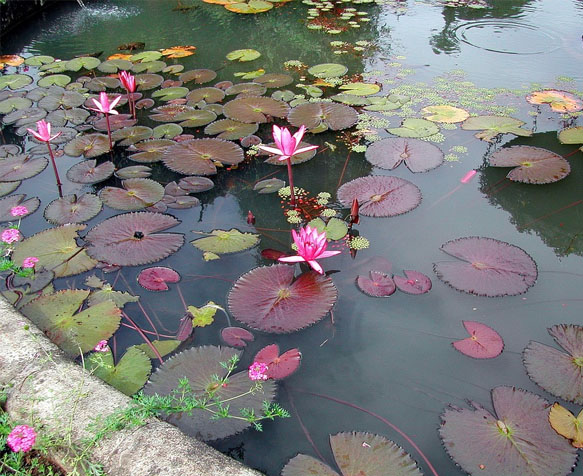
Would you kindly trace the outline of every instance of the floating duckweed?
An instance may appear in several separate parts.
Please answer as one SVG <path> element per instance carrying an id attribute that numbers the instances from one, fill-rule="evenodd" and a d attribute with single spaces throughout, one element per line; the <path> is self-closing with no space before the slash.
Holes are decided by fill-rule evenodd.
<path id="1" fill-rule="evenodd" d="M 441 123 L 440 125 L 443 129 L 450 130 L 455 130 L 457 129 L 457 125 L 454 123 Z"/>
<path id="2" fill-rule="evenodd" d="M 307 27 L 309 29 L 316 30 L 320 30 L 322 29 L 322 25 L 314 24 L 308 24 Z"/>
<path id="3" fill-rule="evenodd" d="M 327 30 L 326 33 L 331 34 L 339 34 L 343 31 L 342 30 L 334 29 L 329 29 L 331 30 Z"/>
<path id="4" fill-rule="evenodd" d="M 345 43 L 342 41 L 330 41 L 330 45 L 333 47 L 340 47 L 344 45 Z"/>
<path id="5" fill-rule="evenodd" d="M 335 50 L 334 49 L 333 54 L 340 55 L 344 53 L 344 51 L 342 50 Z"/>
<path id="6" fill-rule="evenodd" d="M 362 22 L 367 22 L 371 21 L 370 18 L 366 17 L 363 17 L 359 19 L 361 23 Z"/>
<path id="7" fill-rule="evenodd" d="M 324 82 L 331 84 L 334 86 L 338 86 L 342 84 L 343 84 L 344 81 L 340 78 L 336 78 L 338 77 L 334 78 L 324 78 Z"/>
<path id="8" fill-rule="evenodd" d="M 464 153 L 464 154 L 468 152 L 468 148 L 464 146 L 460 145 L 456 145 L 458 146 L 454 146 L 449 149 L 451 152 L 460 153 Z"/>
<path id="9" fill-rule="evenodd" d="M 406 56 L 401 55 L 397 55 L 396 57 L 395 55 L 395 59 L 400 60 L 405 60 L 406 58 Z"/>
<path id="10" fill-rule="evenodd" d="M 355 45 L 360 46 L 366 47 L 371 45 L 372 43 L 368 41 L 364 40 L 360 40 L 355 42 Z"/>
<path id="11" fill-rule="evenodd" d="M 297 252 L 298 250 L 298 248 L 296 244 L 294 243 L 291 244 L 291 249 Z"/>
<path id="12" fill-rule="evenodd" d="M 326 204 L 329 199 L 331 198 L 331 194 L 328 192 L 321 192 L 317 194 L 317 198 L 320 200 L 326 200 L 326 203 L 322 203 L 322 204 Z"/>
<path id="13" fill-rule="evenodd" d="M 355 236 L 350 239 L 348 243 L 350 248 L 352 249 L 359 250 L 365 249 L 370 247 L 370 241 L 366 238 L 362 236 Z"/>
<path id="14" fill-rule="evenodd" d="M 427 137 L 421 138 L 419 139 L 429 142 L 441 143 L 445 141 L 445 136 L 441 133 L 437 133 L 435 134 Z"/>
<path id="15" fill-rule="evenodd" d="M 333 209 L 327 208 L 323 210 L 322 211 L 320 215 L 321 216 L 330 218 L 336 216 L 337 212 Z"/>
<path id="16" fill-rule="evenodd" d="M 444 160 L 450 162 L 455 162 L 459 161 L 459 156 L 455 154 L 451 153 L 444 155 Z"/>
<path id="17" fill-rule="evenodd" d="M 351 8 L 345 8 L 345 11 L 348 12 L 355 12 L 358 10 L 355 8 L 349 7 Z"/>
<path id="18" fill-rule="evenodd" d="M 356 51 L 360 52 L 365 50 L 365 48 L 357 46 L 356 46 L 352 49 L 355 51 Z"/>
<path id="19" fill-rule="evenodd" d="M 353 28 L 360 28 L 360 25 L 356 23 L 355 24 L 351 24 L 349 25 Z M 352 23 L 351 21 L 350 23 Z"/>
<path id="20" fill-rule="evenodd" d="M 305 64 L 298 60 L 289 60 L 284 62 L 284 67 L 289 68 L 301 68 L 305 66 Z"/>
<path id="21" fill-rule="evenodd" d="M 392 67 L 397 68 L 402 66 L 402 64 L 397 62 L 392 62 L 387 65 L 390 67 Z"/>
<path id="22" fill-rule="evenodd" d="M 353 145 L 351 148 L 352 151 L 358 153 L 363 153 L 365 152 L 367 148 L 365 145 L 357 144 L 358 145 Z"/>
<path id="23" fill-rule="evenodd" d="M 556 81 L 561 82 L 571 82 L 575 81 L 575 79 L 571 77 L 565 76 L 560 76 L 556 78 Z"/>

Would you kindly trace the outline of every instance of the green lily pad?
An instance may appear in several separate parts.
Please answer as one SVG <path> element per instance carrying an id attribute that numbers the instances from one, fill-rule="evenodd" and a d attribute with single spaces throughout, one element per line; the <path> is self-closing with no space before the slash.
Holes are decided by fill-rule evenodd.
<path id="1" fill-rule="evenodd" d="M 71 357 L 76 357 L 93 349 L 99 341 L 110 338 L 120 325 L 120 311 L 113 302 L 107 301 L 78 312 L 80 308 L 89 295 L 90 290 L 64 290 L 52 294 L 42 295 L 22 308 L 21 312 L 34 322 L 45 334 Z"/>
<path id="2" fill-rule="evenodd" d="M 80 107 L 85 101 L 85 97 L 77 91 L 64 91 L 57 94 L 50 94 L 46 96 L 38 102 L 38 106 L 49 111 L 53 111 L 60 108 L 66 109 Z"/>
<path id="3" fill-rule="evenodd" d="M 39 71 L 46 73 L 55 74 L 63 73 L 63 72 L 67 71 L 66 65 L 66 61 L 62 61 L 58 60 L 54 62 L 42 65 L 39 69 Z"/>
<path id="4" fill-rule="evenodd" d="M 435 122 L 450 123 L 456 123 L 464 121 L 469 117 L 469 113 L 463 109 L 447 105 L 437 105 L 433 106 L 428 106 L 420 110 L 422 114 L 426 115 L 425 119 Z"/>
<path id="5" fill-rule="evenodd" d="M 155 139 L 166 138 L 171 139 L 183 133 L 183 129 L 180 125 L 173 123 L 166 123 L 168 124 L 163 124 L 155 127 L 152 134 Z"/>
<path id="6" fill-rule="evenodd" d="M 386 130 L 389 132 L 400 137 L 413 138 L 427 137 L 435 134 L 439 132 L 439 127 L 432 122 L 424 119 L 412 118 L 407 118 L 402 122 L 401 127 L 388 129 Z"/>
<path id="7" fill-rule="evenodd" d="M 295 79 L 291 76 L 286 74 L 276 73 L 268 73 L 254 79 L 254 82 L 261 84 L 268 88 L 279 88 L 291 84 Z"/>
<path id="8" fill-rule="evenodd" d="M 90 112 L 84 109 L 78 108 L 73 108 L 71 109 L 62 109 L 53 111 L 46 116 L 46 121 L 51 123 L 54 126 L 65 126 L 68 121 L 75 125 L 80 125 L 85 123 L 90 114 Z"/>
<path id="9" fill-rule="evenodd" d="M 44 215 L 45 219 L 49 222 L 56 225 L 62 225 L 70 223 L 81 223 L 89 220 L 97 215 L 102 210 L 102 202 L 95 194 L 86 193 L 79 196 L 75 194 L 70 195 L 54 200 L 45 208 Z"/>
<path id="10" fill-rule="evenodd" d="M 355 83 L 350 83 L 339 86 L 339 89 L 345 91 L 347 94 L 359 96 L 368 96 L 373 95 L 379 92 L 381 88 L 378 84 L 373 83 L 353 82 Z"/>
<path id="11" fill-rule="evenodd" d="M 29 66 L 41 66 L 41 65 L 53 63 L 55 60 L 55 58 L 51 56 L 45 55 L 36 55 L 38 56 L 33 56 L 25 59 L 24 63 Z"/>
<path id="12" fill-rule="evenodd" d="M 254 60 L 260 57 L 261 53 L 256 50 L 252 49 L 240 49 L 229 52 L 226 56 L 227 59 L 233 61 L 246 62 Z"/>
<path id="13" fill-rule="evenodd" d="M 125 353 L 116 365 L 114 365 L 113 354 L 109 350 L 106 352 L 93 352 L 85 361 L 85 368 L 100 378 L 126 395 L 132 395 L 142 388 L 147 381 L 152 369 L 150 358 L 141 350 L 135 346 L 131 346 Z"/>
<path id="14" fill-rule="evenodd" d="M 98 67 L 101 63 L 100 59 L 93 57 L 88 56 L 82 57 L 75 58 L 71 60 L 66 63 L 66 68 L 71 71 L 75 71 L 76 72 L 82 69 L 88 70 L 92 70 Z"/>
<path id="15" fill-rule="evenodd" d="M 242 83 L 236 84 L 226 89 L 225 92 L 226 95 L 233 95 L 256 96 L 262 96 L 267 90 L 266 86 L 253 82 L 249 83 Z"/>
<path id="16" fill-rule="evenodd" d="M 136 73 L 144 73 L 142 72 L 151 73 L 157 73 L 162 71 L 166 68 L 167 64 L 163 61 L 151 61 L 147 62 L 136 63 L 132 66 L 131 70 Z"/>
<path id="17" fill-rule="evenodd" d="M 13 97 L 0 101 L 0 114 L 7 114 L 15 110 L 18 110 L 28 108 L 32 106 L 32 101 L 27 98 L 17 97 Z"/>
<path id="18" fill-rule="evenodd" d="M 232 253 L 245 250 L 255 246 L 259 243 L 259 235 L 251 233 L 242 233 L 238 230 L 234 228 L 228 231 L 222 230 L 213 230 L 209 236 L 191 241 L 194 246 L 204 252 L 212 252 L 218 254 Z"/>
<path id="19" fill-rule="evenodd" d="M 122 188 L 114 187 L 105 187 L 100 191 L 99 195 L 102 201 L 108 206 L 115 209 L 127 211 L 133 211 L 142 209 L 153 205 L 162 199 L 164 192 L 164 188 L 157 182 L 151 179 L 139 178 L 134 179 L 129 179 L 122 181 Z"/>
<path id="20" fill-rule="evenodd" d="M 217 138 L 228 140 L 237 140 L 241 138 L 246 137 L 257 132 L 259 126 L 255 123 L 245 123 L 229 119 L 223 119 L 212 123 L 205 127 L 204 132 L 205 134 L 212 135 L 218 134 Z"/>
<path id="21" fill-rule="evenodd" d="M 129 59 L 132 63 L 141 62 L 148 62 L 155 61 L 161 58 L 162 56 L 161 52 L 157 51 L 145 51 L 132 55 Z"/>
<path id="22" fill-rule="evenodd" d="M 121 309 L 129 302 L 135 302 L 139 301 L 139 297 L 126 292 L 115 291 L 110 284 L 103 283 L 102 289 L 93 290 L 88 299 L 88 305 L 95 305 L 108 300 L 114 302 L 115 305 Z"/>
<path id="23" fill-rule="evenodd" d="M 215 79 L 217 75 L 215 71 L 208 69 L 198 69 L 194 70 L 190 70 L 180 74 L 179 78 L 183 83 L 187 83 L 193 81 L 197 84 L 201 84 L 209 82 Z"/>
<path id="24" fill-rule="evenodd" d="M 256 70 L 247 72 L 238 72 L 234 73 L 234 77 L 239 77 L 243 79 L 254 79 L 262 76 L 265 75 L 265 70 L 261 68 L 261 69 Z"/>
<path id="25" fill-rule="evenodd" d="M 273 7 L 273 3 L 263 0 L 249 0 L 249 3 L 229 3 L 225 4 L 225 8 L 230 11 L 243 14 L 255 14 L 265 12 L 271 10 Z"/>
<path id="26" fill-rule="evenodd" d="M 370 105 L 365 106 L 364 110 L 373 111 L 390 111 L 398 109 L 410 101 L 411 98 L 409 96 L 393 94 L 386 97 L 373 97 L 369 98 Z"/>
<path id="27" fill-rule="evenodd" d="M 53 75 L 45 76 L 37 82 L 37 86 L 46 88 L 55 85 L 63 87 L 71 82 L 71 77 L 66 75 L 60 74 L 55 74 Z"/>
<path id="28" fill-rule="evenodd" d="M 564 129 L 559 132 L 558 137 L 559 141 L 563 144 L 583 144 L 583 126 L 577 126 Z"/>
<path id="29" fill-rule="evenodd" d="M 204 327 L 209 325 L 214 322 L 214 317 L 217 311 L 217 306 L 211 301 L 206 305 L 199 308 L 192 306 L 188 306 L 188 312 L 190 312 L 193 317 L 192 322 L 193 327 Z"/>
<path id="30" fill-rule="evenodd" d="M 338 218 L 333 217 L 326 223 L 320 218 L 316 218 L 310 221 L 308 224 L 312 229 L 316 228 L 320 234 L 325 231 L 327 239 L 336 241 L 341 239 L 345 237 L 348 232 L 348 227 L 344 221 Z"/>
<path id="31" fill-rule="evenodd" d="M 268 179 L 257 182 L 254 187 L 253 190 L 258 192 L 260 194 L 264 194 L 275 193 L 280 189 L 285 186 L 285 181 L 275 178 L 271 178 L 273 179 Z"/>
<path id="32" fill-rule="evenodd" d="M 463 130 L 482 131 L 475 134 L 476 138 L 489 142 L 495 137 L 500 134 L 511 133 L 518 136 L 528 137 L 532 136 L 532 130 L 524 129 L 520 127 L 526 123 L 514 118 L 504 116 L 486 115 L 482 116 L 470 117 L 463 122 L 461 126 Z"/>
<path id="33" fill-rule="evenodd" d="M 329 98 L 338 102 L 352 106 L 363 106 L 370 105 L 370 101 L 368 98 L 357 96 L 358 95 L 340 93 L 332 96 Z"/>
<path id="34" fill-rule="evenodd" d="M 134 64 L 130 61 L 121 59 L 114 59 L 112 60 L 108 60 L 103 62 L 99 65 L 97 67 L 98 70 L 104 73 L 111 74 L 116 73 L 121 70 L 130 70 Z"/>
<path id="35" fill-rule="evenodd" d="M 0 76 L 0 89 L 9 88 L 13 90 L 18 89 L 25 87 L 33 82 L 33 78 L 27 75 L 17 74 L 13 74 L 7 75 Z"/>
<path id="36" fill-rule="evenodd" d="M 115 172 L 115 176 L 120 179 L 141 178 L 147 178 L 151 176 L 152 171 L 151 167 L 140 165 L 134 166 L 129 166 L 119 169 Z"/>
<path id="37" fill-rule="evenodd" d="M 166 356 L 172 352 L 180 345 L 181 341 L 179 340 L 170 339 L 168 340 L 155 340 L 150 343 L 155 347 L 162 357 Z M 146 354 L 150 359 L 158 358 L 148 344 L 144 343 L 130 347 L 135 348 L 140 350 Z"/>
<path id="38" fill-rule="evenodd" d="M 313 66 L 308 69 L 308 73 L 318 78 L 327 78 L 340 77 L 344 75 L 348 72 L 348 68 L 342 64 L 332 63 L 325 63 Z"/>
<path id="39" fill-rule="evenodd" d="M 47 111 L 43 109 L 36 107 L 31 107 L 29 108 L 21 109 L 12 112 L 3 117 L 2 122 L 7 125 L 14 124 L 15 127 L 19 127 L 31 125 L 46 117 Z"/>
<path id="40" fill-rule="evenodd" d="M 324 92 L 322 89 L 316 86 L 310 85 L 299 84 L 295 86 L 302 89 L 311 97 L 317 98 L 322 96 Z M 271 96 L 275 99 L 279 99 L 283 100 L 290 101 L 294 98 L 293 92 L 289 91 L 292 95 L 288 95 L 284 100 L 284 96 L 278 98 L 273 95 Z"/>

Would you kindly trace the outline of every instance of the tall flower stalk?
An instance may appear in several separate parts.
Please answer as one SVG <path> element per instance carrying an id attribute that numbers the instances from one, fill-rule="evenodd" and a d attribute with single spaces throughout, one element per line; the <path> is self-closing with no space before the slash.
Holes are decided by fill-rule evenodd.
<path id="1" fill-rule="evenodd" d="M 43 120 L 41 120 L 36 123 L 37 127 L 37 131 L 30 129 L 26 130 L 33 135 L 36 139 L 47 144 L 48 149 L 56 180 L 57 185 L 60 199 L 63 197 L 62 189 L 62 185 L 56 164 L 54 155 L 51 147 L 50 142 L 61 135 L 61 131 L 54 135 L 51 135 L 51 124 Z"/>
<path id="2" fill-rule="evenodd" d="M 119 80 L 124 88 L 127 92 L 130 113 L 135 120 L 136 118 L 136 109 L 135 102 L 134 93 L 136 89 L 135 76 L 126 71 L 123 71 L 118 73 Z"/>
<path id="3" fill-rule="evenodd" d="M 259 145 L 258 147 L 263 150 L 272 154 L 281 156 L 277 159 L 281 161 L 286 160 L 287 164 L 289 182 L 290 186 L 291 202 L 292 207 L 296 207 L 293 179 L 291 157 L 308 151 L 317 149 L 318 146 L 310 146 L 298 148 L 305 132 L 305 127 L 303 124 L 298 131 L 292 136 L 287 128 L 273 125 L 273 138 L 276 144 L 277 148 Z"/>
<path id="4" fill-rule="evenodd" d="M 113 144 L 111 134 L 111 129 L 109 119 L 109 115 L 113 114 L 117 115 L 119 113 L 114 109 L 121 99 L 121 96 L 118 96 L 110 102 L 107 93 L 101 92 L 98 99 L 93 98 L 92 100 L 96 107 L 94 108 L 87 108 L 105 115 L 108 135 L 109 142 L 109 146 L 110 152 L 113 148 Z"/>

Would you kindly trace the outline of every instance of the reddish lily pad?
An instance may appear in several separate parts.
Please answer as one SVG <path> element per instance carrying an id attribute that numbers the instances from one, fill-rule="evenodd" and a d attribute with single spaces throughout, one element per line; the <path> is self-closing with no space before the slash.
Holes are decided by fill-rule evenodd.
<path id="1" fill-rule="evenodd" d="M 571 324 L 554 325 L 547 330 L 560 347 L 567 352 L 534 341 L 530 342 L 524 351 L 524 364 L 530 378 L 538 385 L 551 394 L 578 405 L 583 405 L 583 374 L 581 370 L 583 366 L 583 326 Z"/>
<path id="2" fill-rule="evenodd" d="M 532 258 L 522 249 L 513 245 L 492 238 L 476 237 L 464 237 L 445 243 L 440 249 L 458 260 L 434 263 L 434 270 L 439 278 L 457 290 L 481 296 L 493 297 L 522 294 L 535 284 L 538 274 L 536 264 Z"/>
<path id="3" fill-rule="evenodd" d="M 279 88 L 291 84 L 295 79 L 291 76 L 286 74 L 274 73 L 268 73 L 254 79 L 253 82 L 263 85 L 268 88 Z"/>
<path id="4" fill-rule="evenodd" d="M 109 152 L 109 140 L 107 135 L 95 133 L 96 134 L 90 134 L 78 136 L 66 145 L 64 150 L 66 154 L 72 157 L 77 157 L 82 155 L 86 158 L 92 158 L 103 154 Z"/>
<path id="5" fill-rule="evenodd" d="M 40 201 L 38 198 L 34 197 L 27 199 L 25 194 L 18 194 L 9 196 L 0 200 L 0 223 L 7 222 L 14 222 L 18 220 L 18 218 L 23 218 L 35 212 L 40 205 Z M 24 206 L 28 210 L 26 214 L 16 218 L 11 213 L 11 209 L 17 206 Z"/>
<path id="6" fill-rule="evenodd" d="M 557 90 L 545 90 L 534 92 L 526 97 L 526 100 L 530 103 L 535 105 L 548 104 L 554 112 L 570 113 L 583 110 L 583 102 L 580 98 L 569 92 Z"/>
<path id="7" fill-rule="evenodd" d="M 417 186 L 406 180 L 397 177 L 387 176 L 368 176 L 355 179 L 343 185 L 338 189 L 337 196 L 340 201 L 346 208 L 350 208 L 354 199 L 357 199 L 360 206 L 359 213 L 364 216 L 385 217 L 400 215 L 416 208 L 421 203 L 421 193 Z"/>
<path id="8" fill-rule="evenodd" d="M 89 220 L 97 215 L 102 210 L 102 201 L 95 195 L 90 193 L 86 193 L 79 196 L 75 194 L 70 195 L 54 200 L 45 208 L 44 215 L 45 219 L 49 222 L 56 225 L 63 225 L 69 223 L 81 223 Z"/>
<path id="9" fill-rule="evenodd" d="M 311 271 L 302 274 L 294 281 L 294 267 L 280 264 L 271 266 L 255 268 L 239 278 L 229 293 L 228 300 L 230 311 L 236 319 L 252 328 L 271 333 L 287 333 L 299 330 L 317 322 L 329 312 L 337 299 L 337 291 L 330 278 Z"/>
<path id="10" fill-rule="evenodd" d="M 131 166 L 124 167 L 116 171 L 115 174 L 116 177 L 121 179 L 140 178 L 147 178 L 151 176 L 152 169 L 150 167 L 141 165 Z"/>
<path id="11" fill-rule="evenodd" d="M 272 344 L 265 347 L 258 352 L 253 359 L 253 362 L 265 363 L 268 367 L 267 371 L 265 373 L 269 379 L 283 379 L 294 373 L 299 367 L 302 355 L 297 348 L 291 349 L 280 355 L 279 352 L 279 348 L 277 344 Z"/>
<path id="12" fill-rule="evenodd" d="M 282 118 L 288 116 L 289 108 L 285 102 L 266 97 L 245 97 L 235 99 L 229 102 L 224 105 L 223 113 L 227 118 L 246 123 L 263 123 L 268 122 L 269 117 L 275 117 Z"/>
<path id="13" fill-rule="evenodd" d="M 180 274 L 171 268 L 165 267 L 150 267 L 141 271 L 138 276 L 138 282 L 141 286 L 150 291 L 165 291 L 169 290 L 168 283 L 175 283 L 180 281 Z"/>
<path id="14" fill-rule="evenodd" d="M 214 187 L 214 182 L 210 179 L 206 177 L 191 176 L 187 177 L 183 177 L 178 183 L 178 186 L 182 189 L 189 193 L 197 193 L 207 191 Z"/>
<path id="15" fill-rule="evenodd" d="M 116 115 L 109 115 L 108 118 L 104 117 L 98 120 L 93 123 L 93 127 L 97 130 L 102 131 L 107 131 L 107 121 L 109 121 L 109 126 L 111 131 L 115 131 L 126 128 L 131 128 L 137 123 L 137 119 L 135 119 L 129 114 L 118 114 Z"/>
<path id="16" fill-rule="evenodd" d="M 213 138 L 195 139 L 177 144 L 166 149 L 163 159 L 164 164 L 171 170 L 187 175 L 211 175 L 216 173 L 216 166 L 214 162 L 231 165 L 241 163 L 244 159 L 244 153 L 242 148 L 231 142 Z"/>
<path id="17" fill-rule="evenodd" d="M 105 187 L 101 190 L 99 195 L 102 201 L 108 206 L 115 209 L 129 211 L 139 210 L 151 206 L 161 200 L 164 194 L 164 188 L 157 182 L 153 180 L 144 178 L 136 178 L 122 181 L 122 188 L 114 187 Z"/>
<path id="18" fill-rule="evenodd" d="M 217 116 L 214 112 L 207 110 L 199 110 L 195 109 L 194 111 L 186 111 L 174 117 L 176 121 L 182 121 L 178 124 L 184 128 L 192 128 L 204 126 L 210 123 L 215 120 Z"/>
<path id="19" fill-rule="evenodd" d="M 259 126 L 255 123 L 245 123 L 229 119 L 223 119 L 212 123 L 205 127 L 204 132 L 205 134 L 212 135 L 218 134 L 216 138 L 228 140 L 236 140 L 248 136 L 257 132 Z"/>
<path id="20" fill-rule="evenodd" d="M 116 130 L 112 133 L 112 139 L 119 143 L 117 144 L 123 146 L 128 146 L 152 137 L 153 131 L 150 127 L 142 126 L 135 126 L 133 127 L 127 127 Z"/>
<path id="21" fill-rule="evenodd" d="M 24 180 L 32 177 L 38 174 L 44 170 L 48 164 L 48 159 L 44 158 L 33 159 L 26 155 L 14 155 L 6 158 L 0 161 L 0 182 L 11 182 Z"/>
<path id="22" fill-rule="evenodd" d="M 234 85 L 232 85 L 225 90 L 225 94 L 228 95 L 255 96 L 261 96 L 266 93 L 267 89 L 266 86 L 253 82 L 251 83 L 241 83 Z"/>
<path id="23" fill-rule="evenodd" d="M 463 324 L 470 337 L 452 343 L 454 348 L 463 354 L 478 359 L 487 359 L 494 358 L 501 354 L 504 347 L 504 343 L 502 337 L 492 328 L 484 324 L 473 321 L 463 321 Z"/>
<path id="24" fill-rule="evenodd" d="M 350 128 L 357 122 L 358 118 L 357 112 L 351 107 L 343 104 L 322 102 L 318 103 L 310 103 L 302 104 L 292 109 L 288 116 L 288 120 L 293 126 L 298 127 L 302 125 L 309 129 L 315 129 L 323 125 L 332 130 L 340 130 Z"/>
<path id="25" fill-rule="evenodd" d="M 197 84 L 203 84 L 211 81 L 215 79 L 217 75 L 215 71 L 207 69 L 196 69 L 187 71 L 180 74 L 179 78 L 183 83 L 187 83 L 193 81 Z"/>
<path id="26" fill-rule="evenodd" d="M 147 212 L 133 212 L 114 216 L 100 223 L 90 230 L 86 237 L 88 254 L 99 261 L 122 266 L 135 266 L 152 263 L 163 259 L 177 251 L 184 244 L 184 238 L 182 234 L 160 232 L 179 224 L 179 220 L 169 215 Z"/>
<path id="27" fill-rule="evenodd" d="M 109 178 L 114 173 L 115 167 L 114 163 L 109 160 L 98 165 L 96 160 L 85 160 L 71 167 L 67 172 L 67 178 L 72 182 L 86 184 L 91 184 L 103 181 Z"/>
<path id="28" fill-rule="evenodd" d="M 370 278 L 359 275 L 356 281 L 357 287 L 364 293 L 373 297 L 387 297 L 395 293 L 396 287 L 394 282 L 390 275 L 379 271 L 369 271 Z"/>
<path id="29" fill-rule="evenodd" d="M 408 270 L 404 270 L 405 278 L 397 275 L 393 276 L 396 287 L 401 291 L 410 294 L 423 294 L 429 292 L 432 287 L 432 283 L 429 277 L 422 273 L 417 271 Z"/>
<path id="30" fill-rule="evenodd" d="M 231 347 L 242 348 L 246 347 L 248 342 L 254 341 L 254 337 L 252 333 L 245 329 L 240 327 L 226 327 L 221 332 L 221 337 L 224 342 Z"/>
<path id="31" fill-rule="evenodd" d="M 532 146 L 518 145 L 499 149 L 490 157 L 489 162 L 490 166 L 497 167 L 516 167 L 508 173 L 507 178 L 513 181 L 535 184 L 543 184 L 556 182 L 564 178 L 569 174 L 571 170 L 569 162 L 559 155 L 549 150 Z"/>
<path id="32" fill-rule="evenodd" d="M 537 395 L 512 387 L 500 386 L 492 390 L 492 400 L 495 413 L 491 413 L 477 403 L 471 402 L 472 409 L 447 408 L 442 415 L 442 424 L 439 430 L 445 449 L 463 470 L 473 475 L 494 476 L 564 476 L 571 473 L 577 457 L 576 451 L 566 439 L 556 433 L 551 427 L 548 420 L 549 403 Z"/>
<path id="33" fill-rule="evenodd" d="M 382 140 L 375 142 L 367 148 L 365 155 L 366 159 L 372 164 L 381 168 L 391 170 L 395 168 L 404 161 L 408 168 L 413 172 L 425 172 L 435 168 L 443 163 L 444 154 L 439 147 L 428 142 L 412 138 L 387 138 Z"/>
<path id="34" fill-rule="evenodd" d="M 48 114 L 45 121 L 51 123 L 55 128 L 65 126 L 69 122 L 75 125 L 80 125 L 85 123 L 90 114 L 90 112 L 84 109 L 78 108 L 74 108 L 70 109 L 62 109 L 54 111 Z"/>
<path id="35" fill-rule="evenodd" d="M 208 104 L 222 101 L 225 96 L 225 92 L 219 88 L 213 87 L 201 87 L 203 88 L 198 88 L 191 91 L 187 94 L 186 98 L 189 102 L 195 104 L 204 101 Z"/>
<path id="36" fill-rule="evenodd" d="M 153 163 L 162 160 L 165 152 L 169 147 L 173 146 L 177 143 L 168 139 L 160 139 L 156 140 L 150 140 L 138 143 L 133 146 L 133 149 L 139 151 L 129 156 L 130 159 L 136 162 L 143 163 Z"/>
<path id="37" fill-rule="evenodd" d="M 197 109 L 191 106 L 184 104 L 169 104 L 160 106 L 152 110 L 157 114 L 153 114 L 148 117 L 157 122 L 172 122 L 178 120 L 177 117 L 178 116 L 185 113 L 198 111 Z"/>
<path id="38" fill-rule="evenodd" d="M 118 78 L 114 77 L 96 77 L 85 83 L 85 87 L 91 91 L 97 92 L 101 92 L 107 89 L 114 89 L 119 88 L 121 84 Z"/>
<path id="39" fill-rule="evenodd" d="M 85 96 L 75 91 L 63 91 L 62 93 L 56 94 L 49 94 L 38 102 L 38 106 L 48 111 L 53 111 L 60 108 L 67 109 L 80 106 L 85 102 Z"/>

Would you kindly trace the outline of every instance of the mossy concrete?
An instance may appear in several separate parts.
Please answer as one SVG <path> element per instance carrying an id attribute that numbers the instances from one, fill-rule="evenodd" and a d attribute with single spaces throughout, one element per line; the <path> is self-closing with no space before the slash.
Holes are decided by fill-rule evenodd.
<path id="1" fill-rule="evenodd" d="M 15 421 L 28 424 L 32 421 L 41 432 L 70 442 L 70 447 L 83 448 L 82 440 L 92 435 L 87 426 L 99 415 L 104 417 L 116 411 L 127 407 L 131 399 L 92 375 L 66 357 L 60 349 L 46 338 L 40 330 L 2 298 L 0 298 L 0 387 L 8 389 L 7 411 Z M 143 426 L 114 432 L 88 451 L 87 457 L 95 463 L 101 464 L 110 476 L 257 476 L 261 474 L 224 455 L 202 442 L 185 435 L 177 428 L 157 419 L 151 419 Z M 68 458 L 57 452 L 54 456 L 66 467 Z"/>

